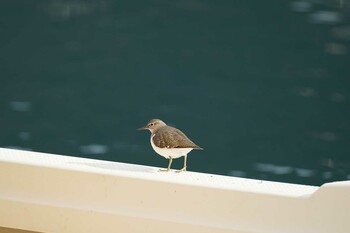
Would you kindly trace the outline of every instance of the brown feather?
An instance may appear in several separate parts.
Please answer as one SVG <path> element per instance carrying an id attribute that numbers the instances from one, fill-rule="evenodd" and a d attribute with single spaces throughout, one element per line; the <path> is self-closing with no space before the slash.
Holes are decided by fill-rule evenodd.
<path id="1" fill-rule="evenodd" d="M 183 132 L 173 127 L 169 126 L 164 126 L 155 131 L 154 134 L 153 141 L 156 146 L 162 148 L 190 148 L 199 149 L 203 149 L 197 145 L 190 140 Z"/>

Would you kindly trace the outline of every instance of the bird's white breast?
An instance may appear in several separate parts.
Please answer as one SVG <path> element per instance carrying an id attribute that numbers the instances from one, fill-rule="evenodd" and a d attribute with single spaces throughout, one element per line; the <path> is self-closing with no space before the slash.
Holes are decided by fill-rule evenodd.
<path id="1" fill-rule="evenodd" d="M 151 142 L 152 147 L 156 152 L 157 153 L 162 156 L 168 159 L 170 157 L 174 158 L 178 158 L 182 156 L 186 155 L 194 148 L 160 148 L 156 146 L 153 142 L 153 137 L 156 135 L 152 135 L 150 140 Z"/>

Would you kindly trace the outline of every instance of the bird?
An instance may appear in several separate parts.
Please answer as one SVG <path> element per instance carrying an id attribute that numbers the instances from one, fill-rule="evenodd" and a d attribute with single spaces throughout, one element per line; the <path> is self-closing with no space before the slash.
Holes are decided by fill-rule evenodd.
<path id="1" fill-rule="evenodd" d="M 183 132 L 176 128 L 169 126 L 160 119 L 152 119 L 146 125 L 136 130 L 150 130 L 151 134 L 150 140 L 152 147 L 156 153 L 169 160 L 167 169 L 159 169 L 162 171 L 169 172 L 171 169 L 172 160 L 184 156 L 184 163 L 183 168 L 177 171 L 178 172 L 186 171 L 187 167 L 187 154 L 194 149 L 197 150 L 202 150 L 204 149 L 197 145 L 188 138 Z"/>

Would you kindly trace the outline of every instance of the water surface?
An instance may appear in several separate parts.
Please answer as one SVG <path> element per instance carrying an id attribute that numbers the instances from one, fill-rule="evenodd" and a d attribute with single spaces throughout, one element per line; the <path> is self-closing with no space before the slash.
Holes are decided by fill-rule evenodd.
<path id="1" fill-rule="evenodd" d="M 149 133 L 134 130 L 153 118 L 161 118 L 170 125 L 178 127 L 205 150 L 190 152 L 187 169 L 195 171 L 295 183 L 319 185 L 327 182 L 350 179 L 350 61 L 349 56 L 350 34 L 349 1 L 226 1 L 217 2 L 192 0 L 162 1 L 109 1 L 49 0 L 45 1 L 3 0 L 0 4 L 0 110 L 0 146 L 116 161 L 166 167 L 167 161 L 154 153 L 149 143 Z M 182 168 L 182 158 L 173 162 L 174 168 Z"/>

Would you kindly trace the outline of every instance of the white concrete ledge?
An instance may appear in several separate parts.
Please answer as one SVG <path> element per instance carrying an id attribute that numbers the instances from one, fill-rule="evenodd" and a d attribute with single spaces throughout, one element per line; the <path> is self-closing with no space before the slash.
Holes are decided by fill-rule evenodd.
<path id="1" fill-rule="evenodd" d="M 0 149 L 0 227 L 13 228 L 31 231 L 56 233 L 137 232 L 196 232 L 275 233 L 292 233 L 296 232 L 335 233 L 350 232 L 350 181 L 331 183 L 318 187 L 230 177 L 190 172 L 178 173 L 158 173 L 158 168 L 136 165 L 64 156 L 8 149 Z"/>

